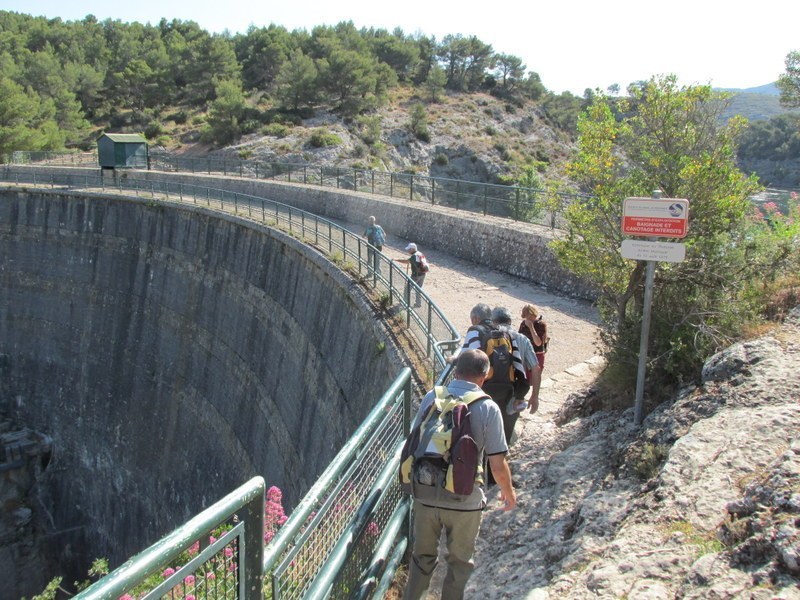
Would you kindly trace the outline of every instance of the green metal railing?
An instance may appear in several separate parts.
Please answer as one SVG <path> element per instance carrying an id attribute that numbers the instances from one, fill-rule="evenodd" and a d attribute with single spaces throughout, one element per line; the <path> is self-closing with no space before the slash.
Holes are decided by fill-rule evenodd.
<path id="1" fill-rule="evenodd" d="M 539 224 L 553 228 L 560 228 L 564 225 L 560 214 L 571 202 L 585 200 L 588 196 L 576 193 L 468 181 L 406 173 L 387 172 L 332 166 L 271 162 L 254 160 L 237 160 L 226 158 L 186 158 L 163 153 L 152 152 L 149 157 L 150 170 L 226 175 L 259 179 L 265 179 L 355 191 L 390 197 L 411 202 L 423 202 L 455 209 Z M 14 151 L 11 156 L 11 164 L 43 164 L 66 166 L 97 166 L 96 154 L 87 153 L 79 154 L 70 153 Z"/>
<path id="2" fill-rule="evenodd" d="M 115 600 L 133 590 L 139 598 L 188 597 L 238 598 L 252 600 L 262 600 L 265 485 L 263 478 L 255 477 L 213 505 L 76 596 L 75 600 Z M 159 585 L 141 586 L 152 576 L 164 572 L 165 568 L 190 555 L 195 555 L 178 570 L 164 576 Z"/>
<path id="3" fill-rule="evenodd" d="M 405 368 L 297 507 L 264 552 L 262 567 L 255 576 L 243 550 L 252 547 L 246 536 L 263 530 L 263 490 L 261 497 L 261 524 L 234 526 L 229 538 L 203 549 L 204 554 L 191 562 L 189 567 L 203 573 L 219 561 L 219 552 L 235 558 L 227 567 L 241 577 L 225 587 L 223 597 L 244 598 L 256 587 L 261 594 L 261 576 L 266 580 L 265 596 L 271 598 L 382 598 L 405 551 L 409 500 L 401 494 L 396 480 L 397 456 L 409 428 L 411 404 L 411 372 Z M 451 373 L 446 358 L 457 348 L 459 334 L 438 307 L 410 279 L 402 269 L 355 234 L 323 218 L 268 199 L 194 185 L 139 179 L 133 173 L 110 184 L 102 177 L 84 172 L 64 173 L 40 172 L 34 167 L 5 167 L 0 170 L 0 180 L 20 186 L 130 195 L 156 203 L 167 200 L 233 213 L 280 229 L 326 253 L 336 263 L 373 292 L 388 317 L 401 320 L 431 362 L 434 379 L 443 384 Z M 202 541 L 216 527 L 234 525 L 237 520 L 222 509 L 235 504 L 244 487 L 224 499 L 84 592 L 82 598 L 113 598 L 134 589 L 198 540 Z M 181 569 L 184 580 L 172 574 L 145 597 L 174 596 L 175 586 L 186 595 L 185 576 L 193 571 Z M 419 292 L 422 306 L 412 306 L 411 297 Z"/>

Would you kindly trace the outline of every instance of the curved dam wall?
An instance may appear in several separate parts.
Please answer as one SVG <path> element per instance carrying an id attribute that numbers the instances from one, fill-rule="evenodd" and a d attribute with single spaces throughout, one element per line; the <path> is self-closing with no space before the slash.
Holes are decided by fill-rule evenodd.
<path id="1" fill-rule="evenodd" d="M 104 556 L 117 565 L 256 474 L 282 489 L 287 505 L 292 506 L 310 486 L 394 378 L 402 363 L 357 286 L 314 250 L 281 233 L 241 219 L 190 207 L 70 192 L 0 190 L 0 416 L 52 438 L 52 458 L 31 493 L 36 532 L 66 575 L 75 567 L 81 580 L 91 559 Z"/>
<path id="2" fill-rule="evenodd" d="M 366 226 L 368 217 L 373 214 L 382 226 L 393 234 L 420 244 L 422 250 L 432 248 L 481 265 L 535 282 L 569 296 L 593 301 L 596 294 L 589 284 L 563 269 L 548 245 L 555 233 L 547 227 L 435 205 L 422 201 L 410 201 L 341 189 L 219 175 L 133 171 L 131 177 L 172 181 L 221 189 L 275 200 L 315 214 Z"/>
<path id="3" fill-rule="evenodd" d="M 430 204 L 424 201 L 411 201 L 359 192 L 293 183 L 200 173 L 172 173 L 157 171 L 126 171 L 116 176 L 150 179 L 203 186 L 267 198 L 319 215 L 366 226 L 368 216 L 375 215 L 379 223 L 390 233 L 420 244 L 422 250 L 436 249 L 457 257 L 540 284 L 561 294 L 587 300 L 594 300 L 597 294 L 590 284 L 562 268 L 549 246 L 556 233 L 546 227 Z M 85 172 L 97 177 L 100 169 L 86 169 L 9 165 L 2 167 L 11 178 L 15 172 L 29 174 L 32 170 L 44 174 Z"/>

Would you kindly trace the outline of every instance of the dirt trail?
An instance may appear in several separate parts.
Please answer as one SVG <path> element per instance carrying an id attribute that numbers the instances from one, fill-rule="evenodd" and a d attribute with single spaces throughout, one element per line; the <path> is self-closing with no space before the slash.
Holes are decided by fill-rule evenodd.
<path id="1" fill-rule="evenodd" d="M 456 258 L 444 253 L 420 245 L 419 250 L 423 252 L 431 264 L 431 269 L 425 280 L 423 289 L 443 311 L 462 334 L 469 328 L 469 312 L 476 303 L 484 302 L 493 307 L 501 305 L 508 307 L 515 318 L 514 325 L 519 325 L 522 306 L 529 303 L 537 306 L 544 315 L 551 340 L 543 374 L 546 379 L 596 355 L 595 346 L 598 320 L 596 310 L 587 302 L 559 296 L 536 284 Z M 402 250 L 409 241 L 394 237 L 390 234 L 383 252 L 392 258 L 403 258 L 407 256 Z M 360 232 L 357 225 L 348 224 L 352 231 Z"/>

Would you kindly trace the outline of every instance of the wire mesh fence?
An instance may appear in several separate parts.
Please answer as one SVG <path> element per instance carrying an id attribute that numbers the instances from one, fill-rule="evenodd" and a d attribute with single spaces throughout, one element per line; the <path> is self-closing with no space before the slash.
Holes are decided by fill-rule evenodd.
<path id="1" fill-rule="evenodd" d="M 104 598 L 124 598 L 149 600 L 159 598 L 232 599 L 262 600 L 263 552 L 265 486 L 262 477 L 255 477 L 213 505 L 76 596 L 76 600 L 98 600 Z"/>

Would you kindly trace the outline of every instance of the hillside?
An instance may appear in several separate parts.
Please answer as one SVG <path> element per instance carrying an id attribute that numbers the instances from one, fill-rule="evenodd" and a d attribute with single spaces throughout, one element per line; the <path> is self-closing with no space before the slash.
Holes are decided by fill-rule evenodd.
<path id="1" fill-rule="evenodd" d="M 563 168 L 574 147 L 573 134 L 553 123 L 561 114 L 558 108 L 539 102 L 527 101 L 511 103 L 487 93 L 453 93 L 443 95 L 439 102 L 422 102 L 411 87 L 394 89 L 388 104 L 362 117 L 346 119 L 329 110 L 319 109 L 310 117 L 263 127 L 256 133 L 246 134 L 233 145 L 217 149 L 199 142 L 198 128 L 165 124 L 160 141 L 165 142 L 163 149 L 187 156 L 221 156 L 279 162 L 325 164 L 385 171 L 406 172 L 439 177 L 496 183 L 514 182 L 526 166 L 532 166 L 547 180 L 563 180 Z M 423 106 L 425 135 L 415 135 L 412 113 Z M 562 109 L 577 116 L 577 103 Z"/>

